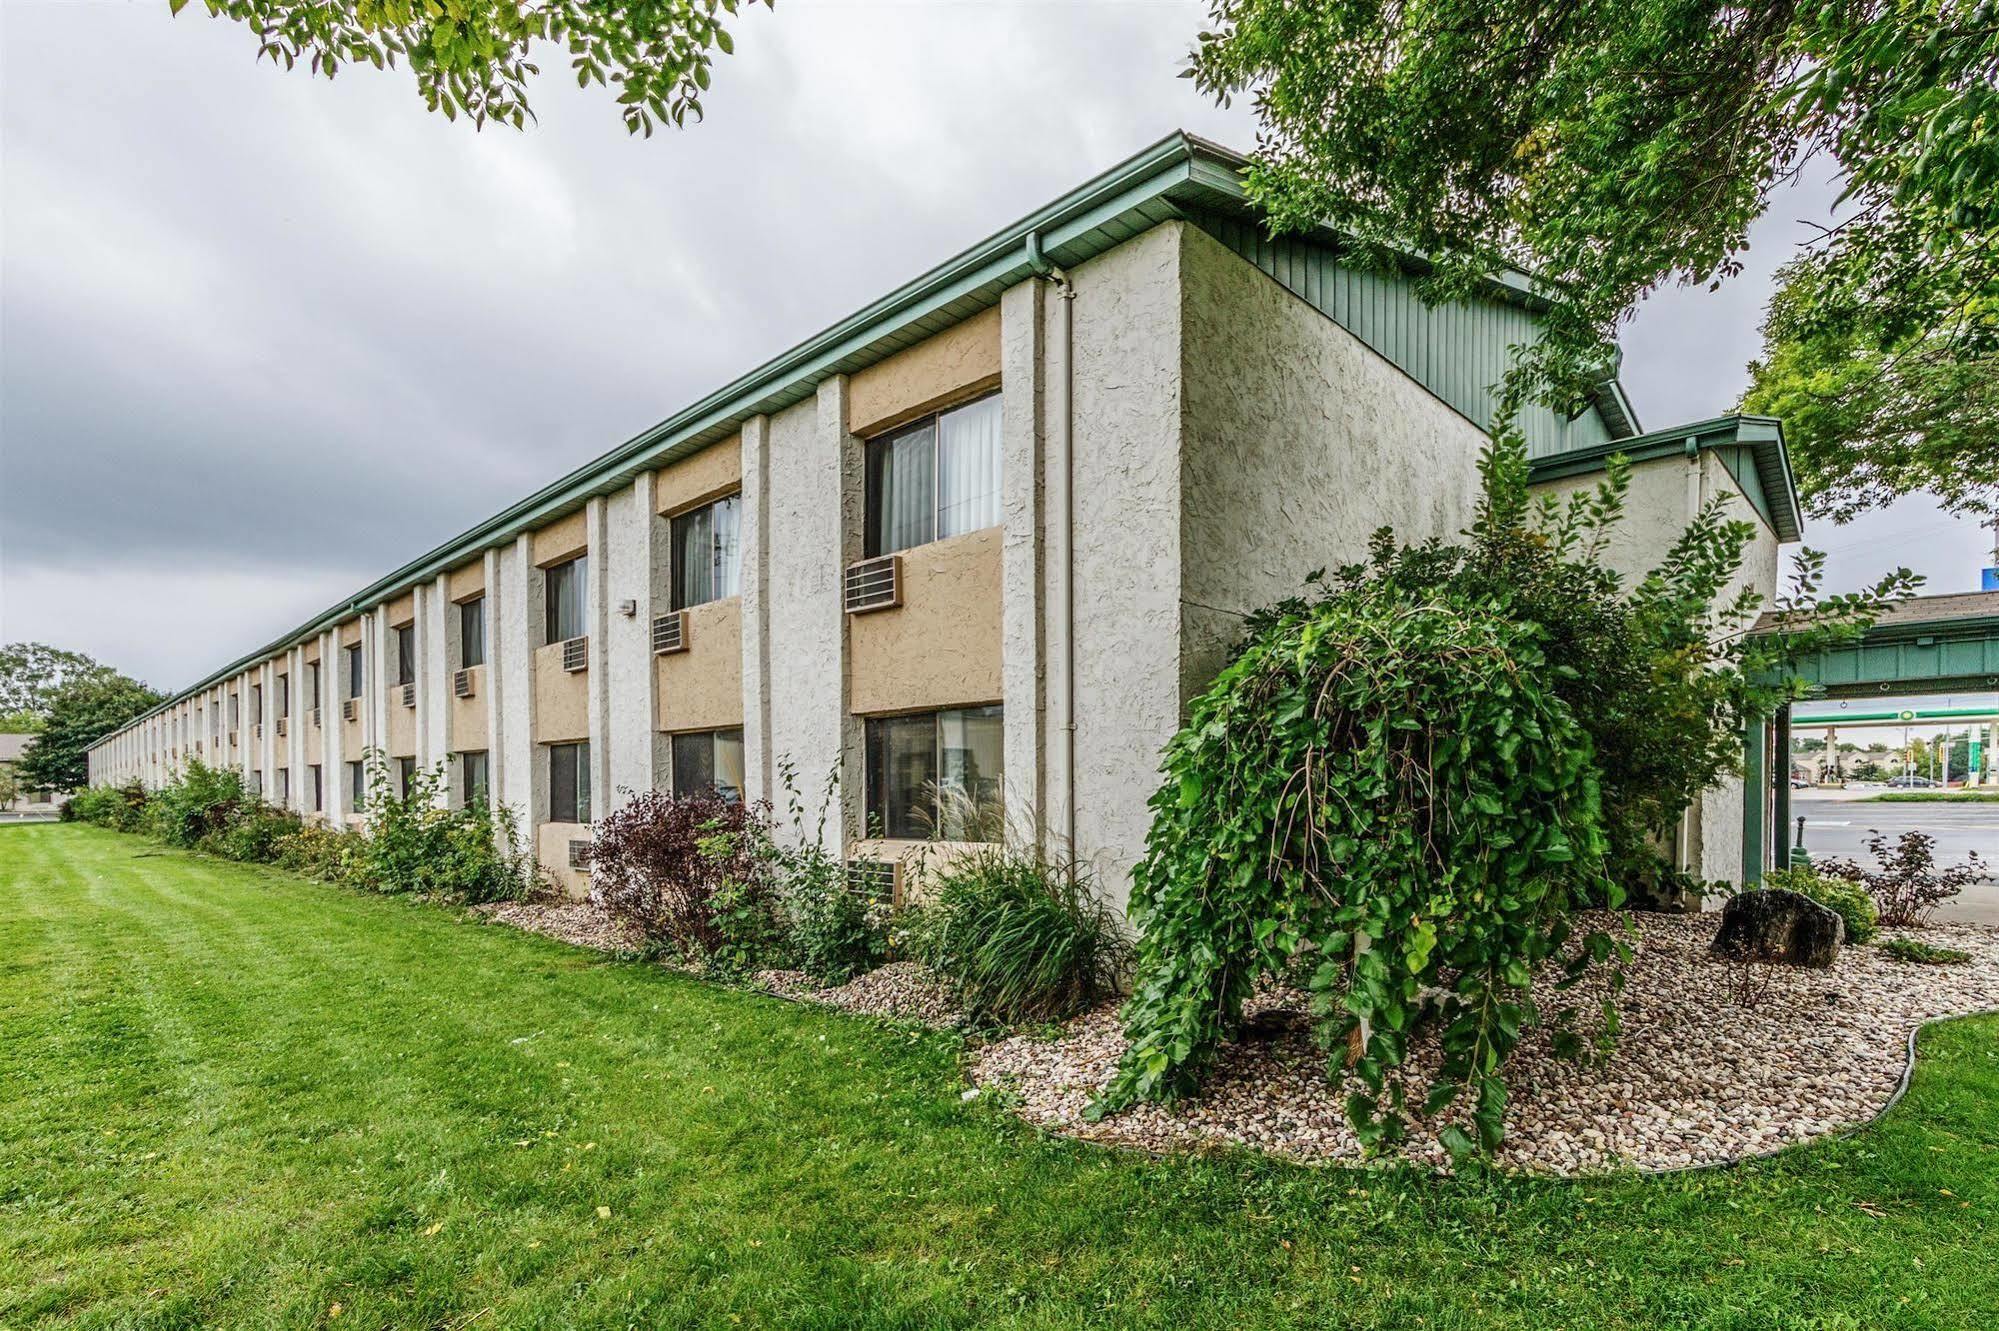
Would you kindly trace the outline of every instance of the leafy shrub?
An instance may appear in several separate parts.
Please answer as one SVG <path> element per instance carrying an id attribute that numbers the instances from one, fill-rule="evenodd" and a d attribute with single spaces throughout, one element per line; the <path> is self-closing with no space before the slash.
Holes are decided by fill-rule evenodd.
<path id="1" fill-rule="evenodd" d="M 170 845 L 189 849 L 201 845 L 205 839 L 223 832 L 249 798 L 238 770 L 211 767 L 195 758 L 186 767 L 154 792 L 147 808 L 147 825 L 152 834 Z"/>
<path id="2" fill-rule="evenodd" d="M 290 811 L 259 801 L 252 801 L 239 807 L 224 828 L 203 838 L 199 848 L 228 859 L 249 863 L 267 863 L 275 860 L 277 844 L 284 838 L 300 831 L 303 826 L 302 818 Z"/>
<path id="3" fill-rule="evenodd" d="M 1986 866 L 1974 852 L 1965 864 L 1940 867 L 1935 864 L 1935 837 L 1915 829 L 1902 834 L 1891 848 L 1885 835 L 1873 830 L 1866 845 L 1880 866 L 1870 871 L 1848 860 L 1830 860 L 1818 866 L 1821 875 L 1857 884 L 1872 898 L 1878 910 L 1879 924 L 1885 927 L 1914 927 L 1927 921 L 1941 904 L 1981 878 Z"/>
<path id="4" fill-rule="evenodd" d="M 305 824 L 277 839 L 272 845 L 272 862 L 287 870 L 329 882 L 357 884 L 366 853 L 358 833 L 319 824 Z"/>
<path id="5" fill-rule="evenodd" d="M 678 795 L 651 789 L 638 795 L 599 822 L 592 848 L 590 900 L 613 917 L 634 927 L 649 944 L 732 973 L 772 963 L 782 955 L 784 930 L 776 895 L 756 856 L 762 813 L 712 792 Z"/>
<path id="6" fill-rule="evenodd" d="M 510 810 L 495 817 L 482 801 L 465 808 L 443 808 L 444 768 L 414 769 L 404 790 L 398 793 L 395 773 L 383 755 L 371 751 L 367 757 L 366 835 L 357 840 L 353 882 L 382 893 L 436 896 L 474 902 L 517 899 L 528 892 L 533 875 Z"/>
<path id="7" fill-rule="evenodd" d="M 1097 895 L 1091 875 L 1079 865 L 1053 864 L 1032 852 L 995 845 L 955 861 L 935 876 L 928 900 L 908 913 L 908 951 L 943 977 L 971 1021 L 980 1025 L 1060 1021 L 1090 1008 L 1117 991 L 1130 962 L 1131 949 L 1117 912 Z"/>
<path id="8" fill-rule="evenodd" d="M 1763 888 L 1789 890 L 1801 894 L 1833 910 L 1844 921 L 1846 942 L 1853 944 L 1865 944 L 1878 934 L 1878 911 L 1872 898 L 1860 886 L 1845 878 L 1824 876 L 1810 868 L 1792 867 L 1768 871 L 1761 878 Z"/>
<path id="9" fill-rule="evenodd" d="M 1962 964 L 1971 960 L 1970 953 L 1963 950 L 1937 946 L 1919 940 L 1896 936 L 1883 941 L 1879 949 L 1896 960 L 1913 964 L 1936 965 Z"/>
<path id="10" fill-rule="evenodd" d="M 875 900 L 849 885 L 842 858 L 825 844 L 828 814 L 838 781 L 837 769 L 829 773 L 816 812 L 809 813 L 797 788 L 795 767 L 781 760 L 778 771 L 785 796 L 789 832 L 781 835 L 769 815 L 753 822 L 751 850 L 760 874 L 772 885 L 782 909 L 794 964 L 823 984 L 840 984 L 880 966 L 888 956 L 888 927 L 894 904 Z"/>
<path id="11" fill-rule="evenodd" d="M 62 805 L 58 816 L 65 821 L 80 821 L 120 831 L 136 831 L 144 827 L 149 794 L 140 783 L 134 781 L 119 787 L 106 786 L 88 787 L 79 790 Z"/>

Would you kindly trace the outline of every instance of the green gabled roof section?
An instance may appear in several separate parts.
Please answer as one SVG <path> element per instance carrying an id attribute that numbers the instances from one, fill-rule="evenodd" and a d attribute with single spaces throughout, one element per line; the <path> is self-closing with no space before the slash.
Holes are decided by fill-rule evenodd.
<path id="1" fill-rule="evenodd" d="M 810 397 L 827 377 L 860 369 L 998 303 L 1001 293 L 1037 271 L 1029 257 L 1031 240 L 1046 260 L 1064 269 L 1074 267 L 1169 219 L 1193 220 L 1211 228 L 1230 218 L 1238 225 L 1255 219 L 1240 177 L 1246 158 L 1212 143 L 1177 131 L 593 460 L 371 584 L 292 630 L 176 694 L 141 721 L 492 548 L 628 484 L 637 475 L 692 453 L 730 434 L 753 416 L 772 413 Z M 1530 311 L 1538 300 L 1534 280 L 1514 272 L 1493 278 L 1494 304 Z M 1606 436 L 1631 423 L 1613 384 L 1599 404 Z M 1398 347 L 1393 321 L 1369 321 L 1363 300 L 1345 309 L 1385 346 Z M 1438 344 L 1425 366 L 1444 366 L 1467 346 Z M 1465 413 L 1483 422 L 1484 412 Z"/>
<path id="2" fill-rule="evenodd" d="M 1774 418 L 1738 414 L 1692 423 L 1532 460 L 1531 479 L 1539 483 L 1601 471 L 1609 457 L 1620 454 L 1634 463 L 1713 451 L 1742 487 L 1753 507 L 1782 542 L 1800 540 L 1802 516 L 1780 422 Z"/>

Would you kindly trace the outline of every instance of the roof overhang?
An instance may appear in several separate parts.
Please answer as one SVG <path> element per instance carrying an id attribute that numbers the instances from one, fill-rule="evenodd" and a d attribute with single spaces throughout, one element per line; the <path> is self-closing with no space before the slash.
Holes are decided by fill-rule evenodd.
<path id="1" fill-rule="evenodd" d="M 1529 478 L 1538 483 L 1601 472 L 1611 457 L 1620 455 L 1634 464 L 1676 456 L 1693 457 L 1704 451 L 1730 451 L 1745 454 L 1751 462 L 1759 485 L 1746 488 L 1758 513 L 1783 543 L 1800 540 L 1802 516 L 1780 422 L 1770 417 L 1730 415 L 1639 435 L 1588 448 L 1533 459 Z"/>

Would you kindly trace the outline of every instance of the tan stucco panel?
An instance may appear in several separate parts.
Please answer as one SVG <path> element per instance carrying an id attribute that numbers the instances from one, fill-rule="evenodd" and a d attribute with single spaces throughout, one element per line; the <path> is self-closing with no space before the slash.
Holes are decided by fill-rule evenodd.
<path id="1" fill-rule="evenodd" d="M 991 528 L 902 551 L 903 604 L 899 608 L 849 616 L 851 670 L 849 704 L 854 713 L 870 714 L 988 703 L 1002 700 L 1001 663 L 1001 528 Z"/>
<path id="2" fill-rule="evenodd" d="M 939 875 L 953 864 L 981 851 L 993 848 L 987 843 L 876 838 L 855 841 L 849 844 L 847 859 L 897 863 L 900 867 L 897 904 L 906 905 L 923 901 Z"/>
<path id="3" fill-rule="evenodd" d="M 562 643 L 551 643 L 535 650 L 533 661 L 534 721 L 533 740 L 538 743 L 548 743 L 587 740 L 589 736 L 587 672 L 565 672 L 562 667 Z"/>
<path id="4" fill-rule="evenodd" d="M 741 606 L 739 598 L 730 597 L 688 610 L 687 651 L 654 657 L 658 689 L 658 728 L 664 731 L 708 730 L 740 727 L 743 723 Z"/>
<path id="5" fill-rule="evenodd" d="M 487 705 L 484 694 L 487 683 L 485 666 L 468 667 L 472 685 L 472 697 L 466 698 L 450 697 L 449 737 L 453 752 L 485 750 L 489 748 Z"/>
<path id="6" fill-rule="evenodd" d="M 454 603 L 464 601 L 483 594 L 485 589 L 485 574 L 484 561 L 482 557 L 450 571 L 446 576 L 448 599 Z"/>
<path id="7" fill-rule="evenodd" d="M 388 703 L 388 718 L 386 752 L 391 757 L 414 757 L 416 753 L 416 710 L 403 704 L 401 687 L 393 688 Z"/>
<path id="8" fill-rule="evenodd" d="M 891 427 L 917 415 L 998 386 L 1001 371 L 999 310 L 996 306 L 851 376 L 848 388 L 848 431 L 858 435 L 869 435 Z"/>
<path id="9" fill-rule="evenodd" d="M 415 599 L 413 591 L 404 594 L 388 602 L 386 608 L 388 622 L 393 627 L 400 627 L 413 623 L 415 616 Z"/>
<path id="10" fill-rule="evenodd" d="M 732 436 L 659 470 L 656 477 L 656 510 L 662 514 L 676 513 L 741 489 L 741 457 L 740 436 Z"/>
<path id="11" fill-rule="evenodd" d="M 337 631 L 338 635 L 338 642 L 341 647 L 360 644 L 362 638 L 362 627 L 359 620 L 353 620 L 341 625 Z"/>
<path id="12" fill-rule="evenodd" d="M 536 832 L 536 860 L 543 871 L 559 889 L 572 899 L 581 899 L 587 896 L 589 887 L 589 871 L 569 868 L 569 843 L 573 840 L 589 841 L 593 834 L 589 824 L 541 823 Z"/>
<path id="13" fill-rule="evenodd" d="M 533 562 L 538 567 L 546 567 L 584 554 L 587 549 L 586 511 L 581 509 L 535 532 L 532 538 Z"/>

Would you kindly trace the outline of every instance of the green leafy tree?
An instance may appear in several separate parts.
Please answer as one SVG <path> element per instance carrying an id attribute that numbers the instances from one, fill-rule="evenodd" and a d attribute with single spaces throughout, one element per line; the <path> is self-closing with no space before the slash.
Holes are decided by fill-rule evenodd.
<path id="1" fill-rule="evenodd" d="M 1829 396 L 1793 428 L 1809 502 L 1837 517 L 1915 486 L 1934 487 L 1950 506 L 1984 512 L 1999 491 L 1990 384 L 1999 313 L 1999 0 L 1803 0 L 1747 5 L 1724 0 L 1449 0 L 1388 6 L 1372 0 L 1216 0 L 1188 73 L 1220 99 L 1250 95 L 1263 127 L 1248 186 L 1281 230 L 1327 221 L 1352 237 L 1357 256 L 1425 255 L 1433 297 L 1461 297 L 1507 266 L 1535 273 L 1551 303 L 1543 340 L 1522 350 L 1508 384 L 1508 405 L 1530 396 L 1572 407 L 1611 364 L 1614 330 L 1645 294 L 1666 283 L 1718 283 L 1739 273 L 1749 230 L 1776 190 L 1819 161 L 1832 161 L 1842 190 L 1839 214 L 1785 271 L 1750 404 L 1792 410 L 1819 388 Z"/>
<path id="2" fill-rule="evenodd" d="M 614 87 L 626 129 L 650 135 L 656 124 L 680 125 L 701 115 L 701 97 L 710 87 L 713 54 L 734 51 L 721 17 L 737 15 L 740 0 L 200 0 L 211 15 L 236 20 L 252 29 L 259 56 L 290 69 L 300 64 L 331 79 L 345 66 L 364 63 L 380 70 L 406 63 L 427 106 L 455 120 L 461 113 L 481 128 L 488 120 L 521 128 L 530 117 L 527 84 L 540 73 L 538 46 L 565 52 L 577 84 Z M 190 0 L 168 0 L 177 15 Z"/>
<path id="3" fill-rule="evenodd" d="M 88 784 L 88 750 L 95 742 L 166 699 L 165 695 L 143 684 L 114 673 L 110 677 L 90 676 L 62 683 L 50 694 L 45 726 L 28 745 L 18 765 L 18 777 L 25 785 L 71 792 Z"/>
<path id="4" fill-rule="evenodd" d="M 19 642 L 0 646 L 0 715 L 0 732 L 17 733 L 36 728 L 34 724 L 18 724 L 23 718 L 46 718 L 54 695 L 65 683 L 116 678 L 118 672 L 85 654 L 34 642 Z"/>

